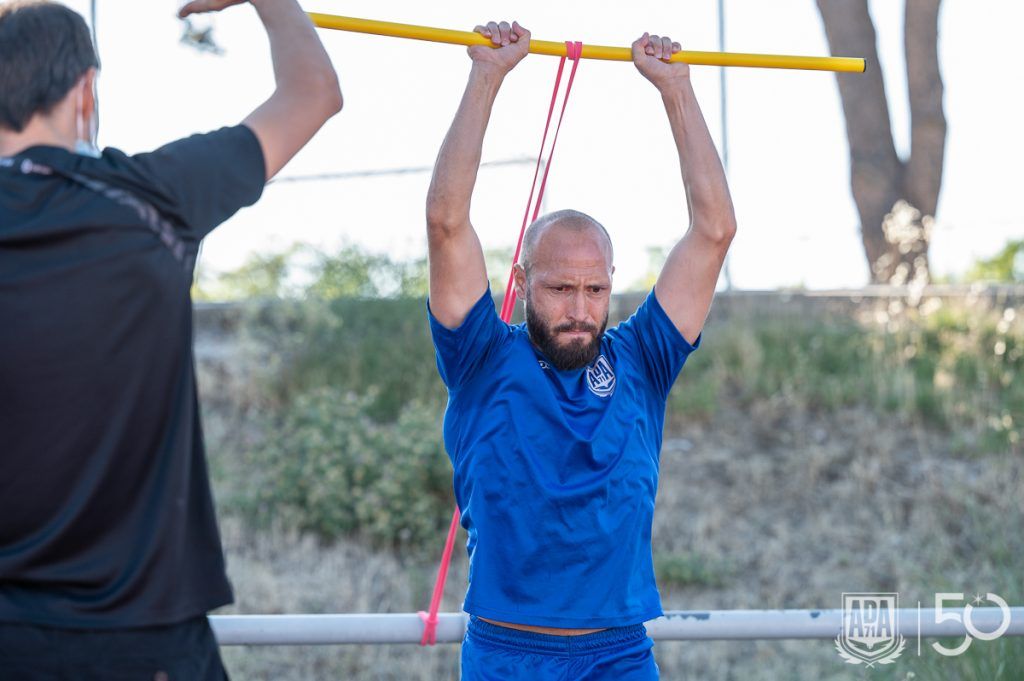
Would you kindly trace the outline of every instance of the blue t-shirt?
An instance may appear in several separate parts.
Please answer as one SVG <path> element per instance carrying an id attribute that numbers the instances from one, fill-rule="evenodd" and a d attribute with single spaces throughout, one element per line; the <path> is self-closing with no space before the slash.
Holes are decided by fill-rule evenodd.
<path id="1" fill-rule="evenodd" d="M 663 614 L 653 571 L 651 536 L 666 399 L 676 376 L 700 339 L 692 347 L 681 335 L 651 292 L 632 318 L 605 332 L 598 357 L 586 368 L 558 372 L 530 340 L 525 325 L 511 326 L 499 320 L 489 291 L 476 303 L 460 327 L 450 331 L 429 314 L 439 371 L 450 393 L 444 424 L 444 441 L 453 465 L 455 494 L 468 535 L 469 585 L 463 610 L 475 615 L 513 623 L 566 628 L 602 628 L 640 623 Z"/>

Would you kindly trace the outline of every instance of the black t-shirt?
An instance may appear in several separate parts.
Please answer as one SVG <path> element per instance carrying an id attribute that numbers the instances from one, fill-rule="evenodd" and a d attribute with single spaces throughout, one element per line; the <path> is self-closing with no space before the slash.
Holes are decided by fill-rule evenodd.
<path id="1" fill-rule="evenodd" d="M 134 210 L 65 177 L 26 174 L 0 166 L 0 620 L 75 628 L 135 627 L 178 622 L 232 602 L 206 469 L 194 373 L 190 287 L 192 274 Z M 33 147 L 14 157 L 105 182 L 151 204 L 193 252 L 206 234 L 241 208 L 259 200 L 266 178 L 260 144 L 251 130 L 240 125 L 176 141 L 153 152 L 131 156 L 109 148 L 97 160 L 54 147 Z"/>

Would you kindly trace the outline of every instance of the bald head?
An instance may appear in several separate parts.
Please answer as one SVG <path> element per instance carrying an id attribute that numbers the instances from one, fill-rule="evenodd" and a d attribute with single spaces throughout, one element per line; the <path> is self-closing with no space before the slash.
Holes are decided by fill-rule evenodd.
<path id="1" fill-rule="evenodd" d="M 612 268 L 613 250 L 611 239 L 604 227 L 593 218 L 579 211 L 569 209 L 549 213 L 540 217 L 526 229 L 519 261 L 528 274 L 532 266 L 548 258 L 550 248 L 557 248 L 562 239 L 545 237 L 556 235 L 560 237 L 569 236 L 574 239 L 591 238 L 605 255 L 608 269 Z"/>

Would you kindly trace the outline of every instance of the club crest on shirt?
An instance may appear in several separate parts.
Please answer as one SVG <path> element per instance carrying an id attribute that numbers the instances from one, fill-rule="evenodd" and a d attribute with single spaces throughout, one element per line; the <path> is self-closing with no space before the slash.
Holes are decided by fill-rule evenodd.
<path id="1" fill-rule="evenodd" d="M 594 363 L 587 369 L 586 376 L 588 386 L 592 393 L 600 397 L 609 397 L 614 391 L 616 380 L 615 375 L 610 364 L 604 355 L 600 355 Z"/>

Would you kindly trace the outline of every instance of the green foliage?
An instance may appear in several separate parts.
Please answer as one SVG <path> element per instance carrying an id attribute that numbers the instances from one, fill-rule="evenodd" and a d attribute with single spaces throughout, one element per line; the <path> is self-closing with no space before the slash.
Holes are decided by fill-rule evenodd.
<path id="1" fill-rule="evenodd" d="M 694 586 L 715 588 L 725 586 L 731 572 L 725 564 L 701 554 L 692 552 L 676 552 L 674 553 L 656 553 L 654 557 L 655 571 L 659 586 L 664 589 Z"/>
<path id="2" fill-rule="evenodd" d="M 932 310 L 907 310 L 857 321 L 848 316 L 810 314 L 754 316 L 710 325 L 705 346 L 690 358 L 668 401 L 668 427 L 711 417 L 724 401 L 749 406 L 761 400 L 781 400 L 793 409 L 834 411 L 857 405 L 912 419 L 948 431 L 952 442 L 964 452 L 979 453 L 1019 448 L 1024 409 L 1024 325 L 1016 314 L 947 304 Z M 377 517 L 339 503 L 318 486 L 328 480 L 332 486 L 383 493 L 377 487 L 356 485 L 365 452 L 384 451 L 396 461 L 407 459 L 431 480 L 441 480 L 434 492 L 448 494 L 450 477 L 438 477 L 433 465 L 449 466 L 436 433 L 446 394 L 437 374 L 422 299 L 339 299 L 262 307 L 256 326 L 280 355 L 280 368 L 265 388 L 278 415 L 273 423 L 283 423 L 260 449 L 266 457 L 304 452 L 288 469 L 257 462 L 255 466 L 275 470 L 272 495 L 263 497 L 260 514 L 278 504 L 294 517 L 290 524 L 329 538 L 352 532 L 379 542 L 384 537 L 399 537 L 411 546 L 445 519 L 447 503 L 418 508 L 418 525 L 395 509 Z M 675 558 L 664 564 L 663 576 L 676 584 L 708 579 L 699 566 Z M 394 499 L 416 498 L 412 468 L 395 479 Z M 408 428 L 411 414 L 432 420 L 417 439 Z M 280 486 L 296 490 L 293 497 L 280 492 Z M 430 455 L 421 450 L 424 440 L 433 448 Z M 385 467 L 388 480 L 399 469 Z"/>
<path id="3" fill-rule="evenodd" d="M 938 301 L 918 307 L 878 310 L 862 319 L 830 313 L 753 315 L 709 326 L 707 345 L 689 360 L 668 401 L 672 420 L 710 417 L 722 399 L 738 400 L 742 406 L 766 399 L 781 400 L 797 408 L 830 411 L 858 405 L 920 421 L 949 431 L 960 449 L 976 452 L 999 451 L 1020 446 L 1024 416 L 1024 322 L 1014 308 L 995 309 Z"/>
<path id="4" fill-rule="evenodd" d="M 246 325 L 247 332 L 255 335 L 258 346 L 273 348 L 280 366 L 262 390 L 271 396 L 271 403 L 283 408 L 300 395 L 322 387 L 331 387 L 365 398 L 369 416 L 381 421 L 394 420 L 407 403 L 414 401 L 433 406 L 439 414 L 447 393 L 437 373 L 424 300 L 408 298 L 376 299 L 338 298 L 333 300 L 311 300 L 261 307 L 252 323 Z"/>
<path id="5" fill-rule="evenodd" d="M 1007 243 L 1001 251 L 991 258 L 978 260 L 967 273 L 966 280 L 972 282 L 1002 282 L 1006 283 L 1019 282 L 1024 282 L 1024 240 L 1015 240 Z"/>
<path id="6" fill-rule="evenodd" d="M 267 363 L 278 368 L 257 388 L 273 405 L 284 406 L 297 396 L 319 387 L 334 386 L 358 396 L 370 395 L 369 414 L 377 420 L 393 420 L 410 399 L 440 406 L 446 394 L 437 374 L 426 314 L 427 269 L 425 260 L 398 262 L 348 245 L 330 256 L 302 246 L 270 256 L 256 256 L 240 269 L 197 286 L 197 299 L 260 299 L 264 304 L 245 307 L 240 327 L 243 336 L 268 352 Z"/>
<path id="7" fill-rule="evenodd" d="M 201 270 L 193 290 L 193 298 L 202 301 L 233 301 L 259 299 L 309 299 L 330 300 L 349 297 L 364 298 L 425 297 L 428 289 L 427 259 L 397 261 L 384 254 L 374 254 L 354 245 L 345 245 L 334 253 L 325 253 L 309 246 L 297 245 L 277 253 L 254 255 L 238 269 L 215 276 Z"/>
<path id="8" fill-rule="evenodd" d="M 200 301 L 245 300 L 283 297 L 287 295 L 286 285 L 290 259 L 295 255 L 295 248 L 278 253 L 253 255 L 247 262 L 237 269 L 212 278 L 200 268 L 192 293 L 193 299 Z"/>
<path id="9" fill-rule="evenodd" d="M 913 409 L 917 414 L 949 429 L 960 447 L 972 451 L 994 451 L 1019 446 L 1024 419 L 1024 382 L 1020 378 L 1024 369 L 1024 322 L 1013 308 L 990 310 L 963 305 L 947 305 L 931 311 L 909 311 L 889 329 L 882 351 L 881 369 L 890 377 L 902 377 L 901 382 L 912 390 Z"/>
<path id="10" fill-rule="evenodd" d="M 394 261 L 385 255 L 369 253 L 357 247 L 347 246 L 332 256 L 318 253 L 311 269 L 315 276 L 314 281 L 305 289 L 305 294 L 323 299 L 352 298 L 379 298 L 391 296 L 412 297 L 426 297 L 428 277 L 426 259 L 420 259 L 406 262 Z"/>
<path id="11" fill-rule="evenodd" d="M 245 467 L 255 479 L 237 492 L 231 504 L 259 526 L 276 525 L 311 533 L 327 541 L 349 535 L 364 539 L 374 546 L 415 550 L 436 544 L 437 536 L 442 536 L 453 501 L 451 494 L 451 468 L 442 445 L 437 410 L 410 403 L 392 423 L 378 423 L 368 416 L 373 399 L 323 387 L 297 397 L 270 425 L 267 436 L 250 455 Z"/>
<path id="12" fill-rule="evenodd" d="M 424 262 L 399 263 L 349 247 L 330 257 L 305 249 L 259 258 L 217 282 L 220 290 L 278 300 L 246 307 L 240 332 L 257 350 L 262 369 L 249 375 L 246 402 L 264 411 L 266 432 L 244 467 L 261 475 L 260 485 L 240 487 L 236 496 L 245 513 L 267 523 L 272 518 L 328 539 L 349 534 L 374 542 L 413 546 L 443 530 L 450 504 L 450 468 L 440 443 L 439 424 L 446 393 L 437 373 L 422 296 L 426 279 Z M 838 411 L 855 405 L 945 430 L 961 452 L 1019 451 L 1024 413 L 1024 319 L 1012 306 L 1004 309 L 953 301 L 927 301 L 915 309 L 895 302 L 846 307 L 835 313 L 813 304 L 729 310 L 725 318 L 708 323 L 704 347 L 690 358 L 668 400 L 668 428 L 713 416 L 723 403 L 745 408 L 767 399 L 795 410 Z M 721 573 L 692 556 L 660 556 L 659 576 L 672 584 L 707 583 Z M 304 280 L 295 270 L 304 258 Z"/>
<path id="13" fill-rule="evenodd" d="M 669 394 L 666 412 L 667 427 L 673 428 L 687 421 L 707 421 L 713 416 L 721 400 L 720 365 L 722 358 L 720 353 L 711 353 L 699 350 L 688 358 L 681 376 Z"/>
<path id="14" fill-rule="evenodd" d="M 754 323 L 732 324 L 717 332 L 711 351 L 718 354 L 714 361 L 719 380 L 729 387 L 741 401 L 748 403 L 769 397 L 779 397 L 817 408 L 831 409 L 848 405 L 864 398 L 871 386 L 863 368 L 871 362 L 866 332 L 850 320 L 835 318 L 825 319 L 801 317 L 758 317 Z"/>

